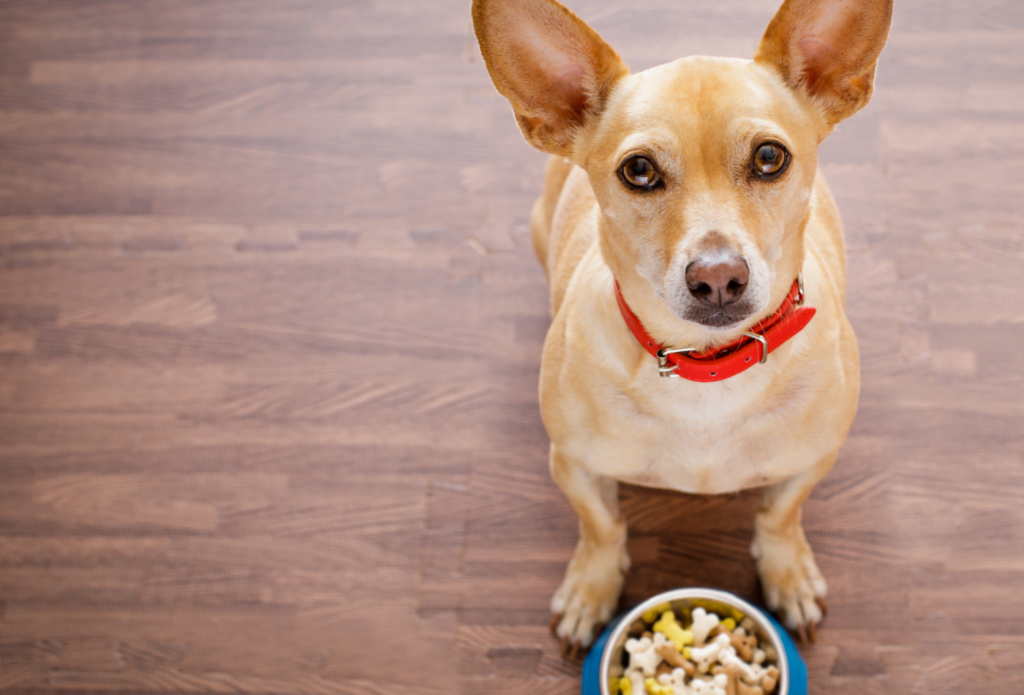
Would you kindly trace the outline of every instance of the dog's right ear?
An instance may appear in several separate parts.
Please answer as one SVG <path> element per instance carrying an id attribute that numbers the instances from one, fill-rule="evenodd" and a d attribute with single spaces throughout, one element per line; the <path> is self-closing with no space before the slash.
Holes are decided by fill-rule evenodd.
<path id="1" fill-rule="evenodd" d="M 475 30 L 487 68 L 497 90 L 510 101 L 522 131 L 530 144 L 543 151 L 564 156 L 571 155 L 575 133 L 593 116 L 600 112 L 614 83 L 628 73 L 628 68 L 617 54 L 603 39 L 572 12 L 554 0 L 474 0 L 472 8 Z"/>

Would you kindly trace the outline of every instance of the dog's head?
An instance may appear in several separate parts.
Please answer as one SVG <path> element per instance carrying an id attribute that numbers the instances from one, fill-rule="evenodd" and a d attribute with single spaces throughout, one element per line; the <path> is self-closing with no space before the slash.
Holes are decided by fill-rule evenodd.
<path id="1" fill-rule="evenodd" d="M 474 0 L 475 31 L 496 89 L 509 99 L 526 139 L 540 150 L 567 157 L 586 170 L 601 208 L 600 235 L 604 258 L 620 281 L 644 279 L 674 316 L 714 330 L 731 330 L 770 308 L 771 297 L 784 294 L 798 272 L 803 255 L 802 241 L 817 165 L 817 147 L 835 124 L 863 107 L 871 96 L 876 61 L 888 33 L 892 0 L 787 0 L 769 25 L 753 61 L 699 57 L 683 59 L 633 75 L 612 48 L 574 14 L 553 0 Z"/>

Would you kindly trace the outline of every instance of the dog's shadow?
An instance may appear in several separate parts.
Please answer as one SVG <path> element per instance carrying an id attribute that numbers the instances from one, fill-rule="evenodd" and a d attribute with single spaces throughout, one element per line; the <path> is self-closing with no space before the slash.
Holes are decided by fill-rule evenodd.
<path id="1" fill-rule="evenodd" d="M 762 491 L 754 490 L 729 495 L 699 496 L 622 484 L 620 488 L 620 506 L 628 521 L 629 533 L 628 547 L 632 564 L 621 599 L 621 608 L 626 609 L 660 592 L 681 587 L 707 587 L 730 591 L 757 604 L 763 604 L 756 568 L 749 551 L 753 528 L 753 516 Z"/>

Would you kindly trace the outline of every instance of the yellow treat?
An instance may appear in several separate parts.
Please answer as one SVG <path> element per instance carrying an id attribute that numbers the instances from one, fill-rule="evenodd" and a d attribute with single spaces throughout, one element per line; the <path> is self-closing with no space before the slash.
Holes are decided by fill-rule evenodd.
<path id="1" fill-rule="evenodd" d="M 654 623 L 660 614 L 671 609 L 671 605 L 667 602 L 658 605 L 644 612 L 641 617 L 647 623 Z"/>
<path id="2" fill-rule="evenodd" d="M 662 616 L 660 620 L 653 625 L 653 631 L 663 633 L 674 645 L 678 651 L 682 651 L 685 645 L 693 643 L 693 634 L 683 629 L 676 620 L 675 614 L 671 611 L 666 611 Z"/>
<path id="3" fill-rule="evenodd" d="M 633 695 L 632 690 L 632 683 L 629 678 L 623 677 L 618 680 L 618 692 L 622 695 Z"/>
<path id="4" fill-rule="evenodd" d="M 674 689 L 670 686 L 660 684 L 653 678 L 647 678 L 645 681 L 646 690 L 651 695 L 674 695 Z"/>
<path id="5" fill-rule="evenodd" d="M 682 651 L 683 657 L 689 660 L 692 660 L 691 655 L 691 651 L 689 647 L 685 647 Z"/>
<path id="6" fill-rule="evenodd" d="M 721 622 L 731 633 L 736 627 L 736 621 L 732 618 L 727 618 Z"/>

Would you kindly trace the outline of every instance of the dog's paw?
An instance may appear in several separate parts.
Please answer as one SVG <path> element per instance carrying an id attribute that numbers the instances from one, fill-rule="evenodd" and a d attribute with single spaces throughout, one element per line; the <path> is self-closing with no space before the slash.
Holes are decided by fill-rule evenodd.
<path id="1" fill-rule="evenodd" d="M 802 641 L 816 642 L 816 629 L 827 611 L 825 600 L 827 585 L 815 561 L 813 553 L 802 532 L 785 536 L 768 533 L 758 530 L 750 550 L 756 561 L 766 603 L 770 609 L 779 614 L 786 626 L 797 634 Z"/>
<path id="2" fill-rule="evenodd" d="M 553 615 L 551 626 L 553 633 L 562 640 L 563 657 L 574 658 L 591 645 L 599 628 L 613 617 L 624 582 L 624 573 L 629 567 L 629 561 L 624 542 L 600 546 L 591 546 L 580 541 L 562 583 L 551 599 L 551 608 Z"/>

